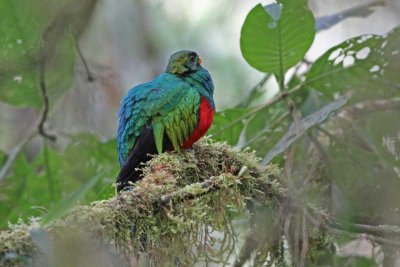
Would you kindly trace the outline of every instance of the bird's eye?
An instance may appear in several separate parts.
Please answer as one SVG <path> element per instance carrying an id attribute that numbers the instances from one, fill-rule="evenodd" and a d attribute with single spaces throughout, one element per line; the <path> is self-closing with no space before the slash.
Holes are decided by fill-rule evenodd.
<path id="1" fill-rule="evenodd" d="M 190 60 L 191 62 L 195 62 L 196 58 L 196 55 L 195 54 L 191 54 L 190 56 Z"/>

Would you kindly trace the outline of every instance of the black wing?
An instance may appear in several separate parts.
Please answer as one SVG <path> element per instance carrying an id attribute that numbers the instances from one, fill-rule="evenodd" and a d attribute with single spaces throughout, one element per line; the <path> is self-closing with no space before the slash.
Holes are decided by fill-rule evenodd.
<path id="1" fill-rule="evenodd" d="M 142 178 L 142 170 L 140 164 L 148 161 L 151 159 L 151 155 L 157 154 L 157 151 L 153 133 L 153 128 L 151 127 L 151 123 L 147 123 L 143 128 L 143 129 L 123 166 L 120 171 L 117 178 L 117 192 L 119 192 L 125 188 L 138 181 Z M 165 133 L 163 140 L 163 151 L 169 150 L 173 150 L 172 144 L 168 136 Z"/>

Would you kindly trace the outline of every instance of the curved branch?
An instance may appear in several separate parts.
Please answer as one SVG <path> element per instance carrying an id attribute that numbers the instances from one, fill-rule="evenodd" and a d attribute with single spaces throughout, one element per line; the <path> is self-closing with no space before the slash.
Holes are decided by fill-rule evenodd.
<path id="1" fill-rule="evenodd" d="M 42 113 L 41 118 L 38 125 L 38 130 L 39 134 L 48 139 L 52 141 L 56 141 L 56 136 L 48 133 L 45 131 L 44 126 L 48 116 L 50 106 L 49 102 L 49 98 L 47 92 L 47 88 L 45 78 L 45 57 L 41 58 L 39 72 L 40 88 L 43 100 L 43 105 L 44 105 Z"/>

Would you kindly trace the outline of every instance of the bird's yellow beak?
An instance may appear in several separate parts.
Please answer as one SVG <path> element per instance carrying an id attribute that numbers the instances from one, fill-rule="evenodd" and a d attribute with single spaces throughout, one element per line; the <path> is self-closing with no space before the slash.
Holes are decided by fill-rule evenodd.
<path id="1" fill-rule="evenodd" d="M 203 61 L 201 57 L 199 57 L 198 62 L 200 64 L 202 64 Z"/>

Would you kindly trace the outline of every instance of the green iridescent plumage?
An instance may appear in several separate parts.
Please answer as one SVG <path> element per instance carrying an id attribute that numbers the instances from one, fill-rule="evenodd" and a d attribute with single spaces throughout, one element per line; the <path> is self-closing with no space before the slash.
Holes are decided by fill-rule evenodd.
<path id="1" fill-rule="evenodd" d="M 200 66 L 198 56 L 194 52 L 188 51 L 182 51 L 172 55 L 165 73 L 163 73 L 150 82 L 139 85 L 131 89 L 121 102 L 121 106 L 119 114 L 118 145 L 119 159 L 121 166 L 123 166 L 131 152 L 143 130 L 146 125 L 151 126 L 154 136 L 154 140 L 158 153 L 162 153 L 164 140 L 167 136 L 172 144 L 174 150 L 180 150 L 181 146 L 197 126 L 200 101 L 200 97 L 204 96 L 214 108 L 214 103 L 212 97 L 214 87 L 209 72 Z"/>

